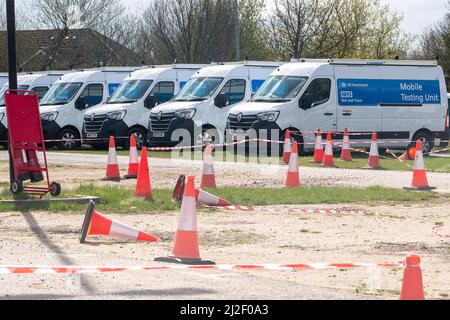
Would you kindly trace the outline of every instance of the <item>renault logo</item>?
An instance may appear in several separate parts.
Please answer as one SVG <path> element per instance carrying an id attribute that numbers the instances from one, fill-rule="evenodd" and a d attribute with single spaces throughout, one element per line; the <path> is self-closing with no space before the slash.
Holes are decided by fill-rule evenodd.
<path id="1" fill-rule="evenodd" d="M 95 119 L 95 114 L 92 114 L 90 117 L 91 122 L 93 122 Z"/>
<path id="2" fill-rule="evenodd" d="M 237 121 L 240 123 L 242 120 L 242 116 L 243 116 L 241 112 L 237 117 Z"/>
<path id="3" fill-rule="evenodd" d="M 160 112 L 157 114 L 157 118 L 159 122 L 162 118 L 162 112 Z"/>

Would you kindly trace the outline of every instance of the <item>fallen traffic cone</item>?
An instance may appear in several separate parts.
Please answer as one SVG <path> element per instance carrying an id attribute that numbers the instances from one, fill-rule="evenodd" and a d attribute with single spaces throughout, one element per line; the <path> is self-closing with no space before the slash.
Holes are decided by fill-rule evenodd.
<path id="1" fill-rule="evenodd" d="M 205 261 L 200 258 L 199 249 L 197 230 L 197 216 L 194 177 L 190 176 L 186 184 L 180 214 L 178 218 L 178 226 L 172 255 L 168 257 L 160 257 L 155 259 L 154 261 L 174 263 L 179 263 L 193 265 L 210 265 L 215 263 L 211 261 Z"/>
<path id="2" fill-rule="evenodd" d="M 327 135 L 327 140 L 326 144 L 325 151 L 322 163 L 322 166 L 329 167 L 334 167 L 333 149 L 333 145 L 331 133 L 329 131 Z"/>
<path id="3" fill-rule="evenodd" d="M 150 177 L 148 162 L 147 149 L 146 147 L 143 147 L 141 151 L 141 158 L 139 166 L 139 170 L 137 179 L 137 183 L 135 193 L 135 197 L 142 197 L 148 200 L 152 200 L 153 197 L 152 192 Z"/>
<path id="4" fill-rule="evenodd" d="M 368 166 L 364 168 L 366 169 L 380 169 L 381 167 L 379 153 L 377 135 L 375 132 L 372 135 L 371 146 L 369 155 Z"/>
<path id="5" fill-rule="evenodd" d="M 300 186 L 299 164 L 298 163 L 298 145 L 297 141 L 294 141 L 293 145 L 292 152 L 290 159 L 288 171 L 285 183 L 285 187 L 290 188 L 295 188 Z"/>
<path id="6" fill-rule="evenodd" d="M 285 164 L 289 164 L 290 159 L 292 150 L 292 147 L 291 134 L 290 130 L 287 130 L 286 133 L 284 146 L 283 157 L 283 163 Z"/>
<path id="7" fill-rule="evenodd" d="M 415 157 L 414 170 L 413 174 L 412 187 L 405 187 L 404 189 L 408 190 L 429 191 L 437 188 L 429 186 L 426 171 L 423 155 L 422 147 L 422 143 L 419 139 L 416 144 Z"/>
<path id="8" fill-rule="evenodd" d="M 419 256 L 413 255 L 406 258 L 406 266 L 404 270 L 403 280 L 401 292 L 400 296 L 400 300 L 424 300 L 425 298 L 423 286 L 423 282 L 422 273 L 420 265 L 421 260 Z"/>
<path id="9" fill-rule="evenodd" d="M 214 189 L 217 188 L 215 178 L 213 161 L 212 156 L 212 149 L 210 144 L 207 144 L 205 148 L 205 156 L 203 168 L 203 173 L 201 183 L 201 188 L 210 188 Z"/>
<path id="10" fill-rule="evenodd" d="M 95 210 L 95 205 L 94 201 L 91 201 L 85 216 L 81 232 L 80 243 L 85 243 L 87 236 L 91 235 L 108 236 L 122 240 L 137 241 L 154 242 L 158 239 L 133 227 L 131 227 L 120 222 L 109 219 Z"/>
<path id="11" fill-rule="evenodd" d="M 341 160 L 350 162 L 353 161 L 351 153 L 351 148 L 349 135 L 348 128 L 345 128 L 343 140 L 341 156 Z"/>
<path id="12" fill-rule="evenodd" d="M 314 158 L 311 162 L 314 163 L 321 163 L 323 162 L 324 154 L 324 149 L 323 145 L 322 134 L 320 130 L 318 130 L 317 133 L 315 145 Z"/>
<path id="13" fill-rule="evenodd" d="M 117 159 L 117 155 L 116 150 L 115 141 L 113 136 L 111 136 L 109 142 L 109 149 L 108 158 L 107 169 L 105 178 L 102 179 L 104 180 L 119 181 L 121 180 L 119 168 Z"/>
<path id="14" fill-rule="evenodd" d="M 208 205 L 206 206 L 224 207 L 231 206 L 231 203 L 223 199 L 205 191 L 201 189 L 195 189 L 195 193 L 197 202 L 197 204 Z M 181 203 L 185 187 L 185 176 L 183 175 L 178 178 L 173 194 L 172 201 Z"/>
<path id="15" fill-rule="evenodd" d="M 136 144 L 136 140 L 134 135 L 131 135 L 130 142 L 129 164 L 127 175 L 123 176 L 127 179 L 136 179 L 138 175 L 139 169 L 139 159 L 138 152 Z"/>

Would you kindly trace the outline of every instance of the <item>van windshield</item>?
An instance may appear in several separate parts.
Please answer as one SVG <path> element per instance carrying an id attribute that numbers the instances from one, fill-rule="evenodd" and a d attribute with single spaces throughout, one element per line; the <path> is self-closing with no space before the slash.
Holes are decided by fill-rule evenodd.
<path id="1" fill-rule="evenodd" d="M 0 91 L 0 107 L 5 107 L 5 103 L 4 96 L 5 91 L 9 88 L 5 86 Z M 17 89 L 20 90 L 27 90 L 29 89 L 29 85 L 18 85 Z M 23 95 L 25 93 L 21 92 L 17 94 Z"/>
<path id="2" fill-rule="evenodd" d="M 83 85 L 83 83 L 60 83 L 53 86 L 49 91 L 43 98 L 40 104 L 41 106 L 60 105 L 66 104 L 70 102 L 75 96 Z"/>
<path id="3" fill-rule="evenodd" d="M 272 76 L 266 81 L 255 95 L 252 101 L 255 102 L 270 102 L 274 103 L 279 102 L 287 102 L 292 100 L 299 95 L 304 86 L 308 79 L 307 77 L 279 76 Z"/>
<path id="4" fill-rule="evenodd" d="M 108 104 L 131 103 L 139 101 L 143 97 L 150 87 L 154 80 L 129 80 L 131 81 L 126 81 L 122 83 L 119 87 L 114 93 L 108 102 Z"/>
<path id="5" fill-rule="evenodd" d="M 208 100 L 212 96 L 224 79 L 223 78 L 209 77 L 200 77 L 189 80 L 182 90 L 175 99 L 175 101 L 201 101 Z"/>

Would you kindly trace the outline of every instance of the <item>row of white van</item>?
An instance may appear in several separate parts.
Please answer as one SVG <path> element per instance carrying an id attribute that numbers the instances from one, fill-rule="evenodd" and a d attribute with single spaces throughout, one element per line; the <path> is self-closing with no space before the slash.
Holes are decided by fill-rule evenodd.
<path id="1" fill-rule="evenodd" d="M 265 138 L 284 139 L 285 130 L 302 131 L 296 138 L 305 144 L 305 149 L 312 148 L 316 129 L 340 133 L 347 127 L 351 132 L 362 133 L 352 139 L 362 143 L 356 147 L 364 147 L 372 131 L 377 132 L 385 147 L 406 148 L 411 140 L 421 139 L 427 151 L 434 146 L 445 146 L 449 135 L 449 115 L 445 79 L 442 69 L 436 62 L 412 61 L 305 60 L 290 63 L 262 62 L 231 63 L 208 65 L 174 65 L 143 69 L 107 68 L 59 75 L 57 81 L 47 80 L 49 91 L 42 97 L 40 106 L 45 139 L 62 139 L 58 146 L 65 149 L 76 148 L 80 144 L 69 139 L 81 138 L 95 147 L 103 147 L 109 136 L 124 137 L 134 134 L 140 146 L 147 144 L 164 146 L 200 144 L 205 141 L 223 142 L 229 138 L 233 141 L 243 139 L 250 134 Z M 19 88 L 33 90 L 42 96 L 44 86 L 30 80 L 35 74 L 19 78 Z M 0 109 L 0 140 L 5 137 L 7 128 L 5 112 Z M 117 139 L 125 149 L 129 143 L 127 139 Z M 49 79 L 56 74 L 46 74 Z"/>

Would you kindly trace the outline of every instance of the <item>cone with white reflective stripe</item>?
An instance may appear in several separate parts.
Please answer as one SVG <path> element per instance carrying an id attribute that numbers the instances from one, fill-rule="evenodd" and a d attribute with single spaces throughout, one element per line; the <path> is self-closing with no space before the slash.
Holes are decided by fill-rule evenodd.
<path id="1" fill-rule="evenodd" d="M 323 162 L 324 154 L 324 149 L 323 145 L 322 134 L 320 130 L 317 131 L 315 146 L 314 157 L 314 159 L 310 162 L 315 163 L 321 163 Z"/>
<path id="2" fill-rule="evenodd" d="M 364 168 L 366 169 L 382 169 L 380 161 L 378 143 L 377 134 L 374 132 L 372 136 L 371 146 L 369 155 L 368 166 Z"/>
<path id="3" fill-rule="evenodd" d="M 430 191 L 436 189 L 436 187 L 432 187 L 429 185 L 425 166 L 423 155 L 422 143 L 419 139 L 416 144 L 415 158 L 413 178 L 411 187 L 405 187 L 406 191 L 407 190 Z"/>
<path id="4" fill-rule="evenodd" d="M 217 188 L 216 184 L 212 154 L 212 149 L 210 144 L 207 144 L 205 148 L 205 155 L 203 169 L 203 173 L 201 183 L 201 188 L 210 188 L 214 189 Z"/>
<path id="5" fill-rule="evenodd" d="M 201 189 L 195 189 L 195 193 L 197 202 L 197 204 L 202 205 L 218 207 L 224 207 L 231 206 L 231 203 L 223 199 L 205 191 Z M 185 176 L 183 175 L 178 179 L 173 192 L 172 201 L 181 203 L 182 201 L 183 195 L 185 187 Z"/>
<path id="6" fill-rule="evenodd" d="M 102 180 L 118 181 L 122 180 L 121 179 L 120 172 L 117 159 L 117 155 L 116 150 L 115 141 L 113 136 L 111 136 L 109 142 L 109 147 L 108 158 L 106 174 L 105 178 Z"/>
<path id="7" fill-rule="evenodd" d="M 295 188 L 300 186 L 299 164 L 298 161 L 298 144 L 295 140 L 293 144 L 292 153 L 290 159 L 288 171 L 285 183 L 285 187 L 290 188 Z"/>
<path id="8" fill-rule="evenodd" d="M 289 130 L 286 131 L 285 139 L 283 155 L 283 163 L 285 164 L 289 164 L 290 159 L 292 150 L 291 131 Z"/>
<path id="9" fill-rule="evenodd" d="M 350 162 L 353 161 L 351 153 L 351 150 L 350 141 L 348 128 L 345 128 L 343 140 L 341 155 L 341 161 L 346 161 Z"/>
<path id="10" fill-rule="evenodd" d="M 81 232 L 80 243 L 85 243 L 87 236 L 108 236 L 117 239 L 129 241 L 135 241 L 154 242 L 158 239 L 135 228 L 114 220 L 108 218 L 95 210 L 95 204 L 92 200 L 86 213 Z"/>
<path id="11" fill-rule="evenodd" d="M 152 200 L 153 197 L 148 163 L 147 148 L 143 146 L 141 153 L 141 158 L 138 175 L 135 193 L 135 197 L 142 197 L 148 200 Z"/>
<path id="12" fill-rule="evenodd" d="M 192 265 L 208 265 L 215 264 L 214 262 L 202 260 L 200 257 L 197 230 L 197 220 L 196 197 L 194 177 L 190 175 L 186 184 L 182 203 L 180 213 L 178 217 L 178 226 L 176 234 L 174 247 L 172 253 L 169 257 L 159 257 L 154 260 L 156 261 L 163 262 L 187 264 Z"/>
<path id="13" fill-rule="evenodd" d="M 124 177 L 127 179 L 135 179 L 138 177 L 139 167 L 139 157 L 136 142 L 135 136 L 131 134 L 130 141 L 129 162 L 128 173 Z"/>
<path id="14" fill-rule="evenodd" d="M 334 167 L 333 148 L 333 144 L 332 137 L 330 132 L 328 132 L 327 137 L 326 145 L 325 149 L 324 158 L 323 156 L 322 166 L 327 167 Z"/>

